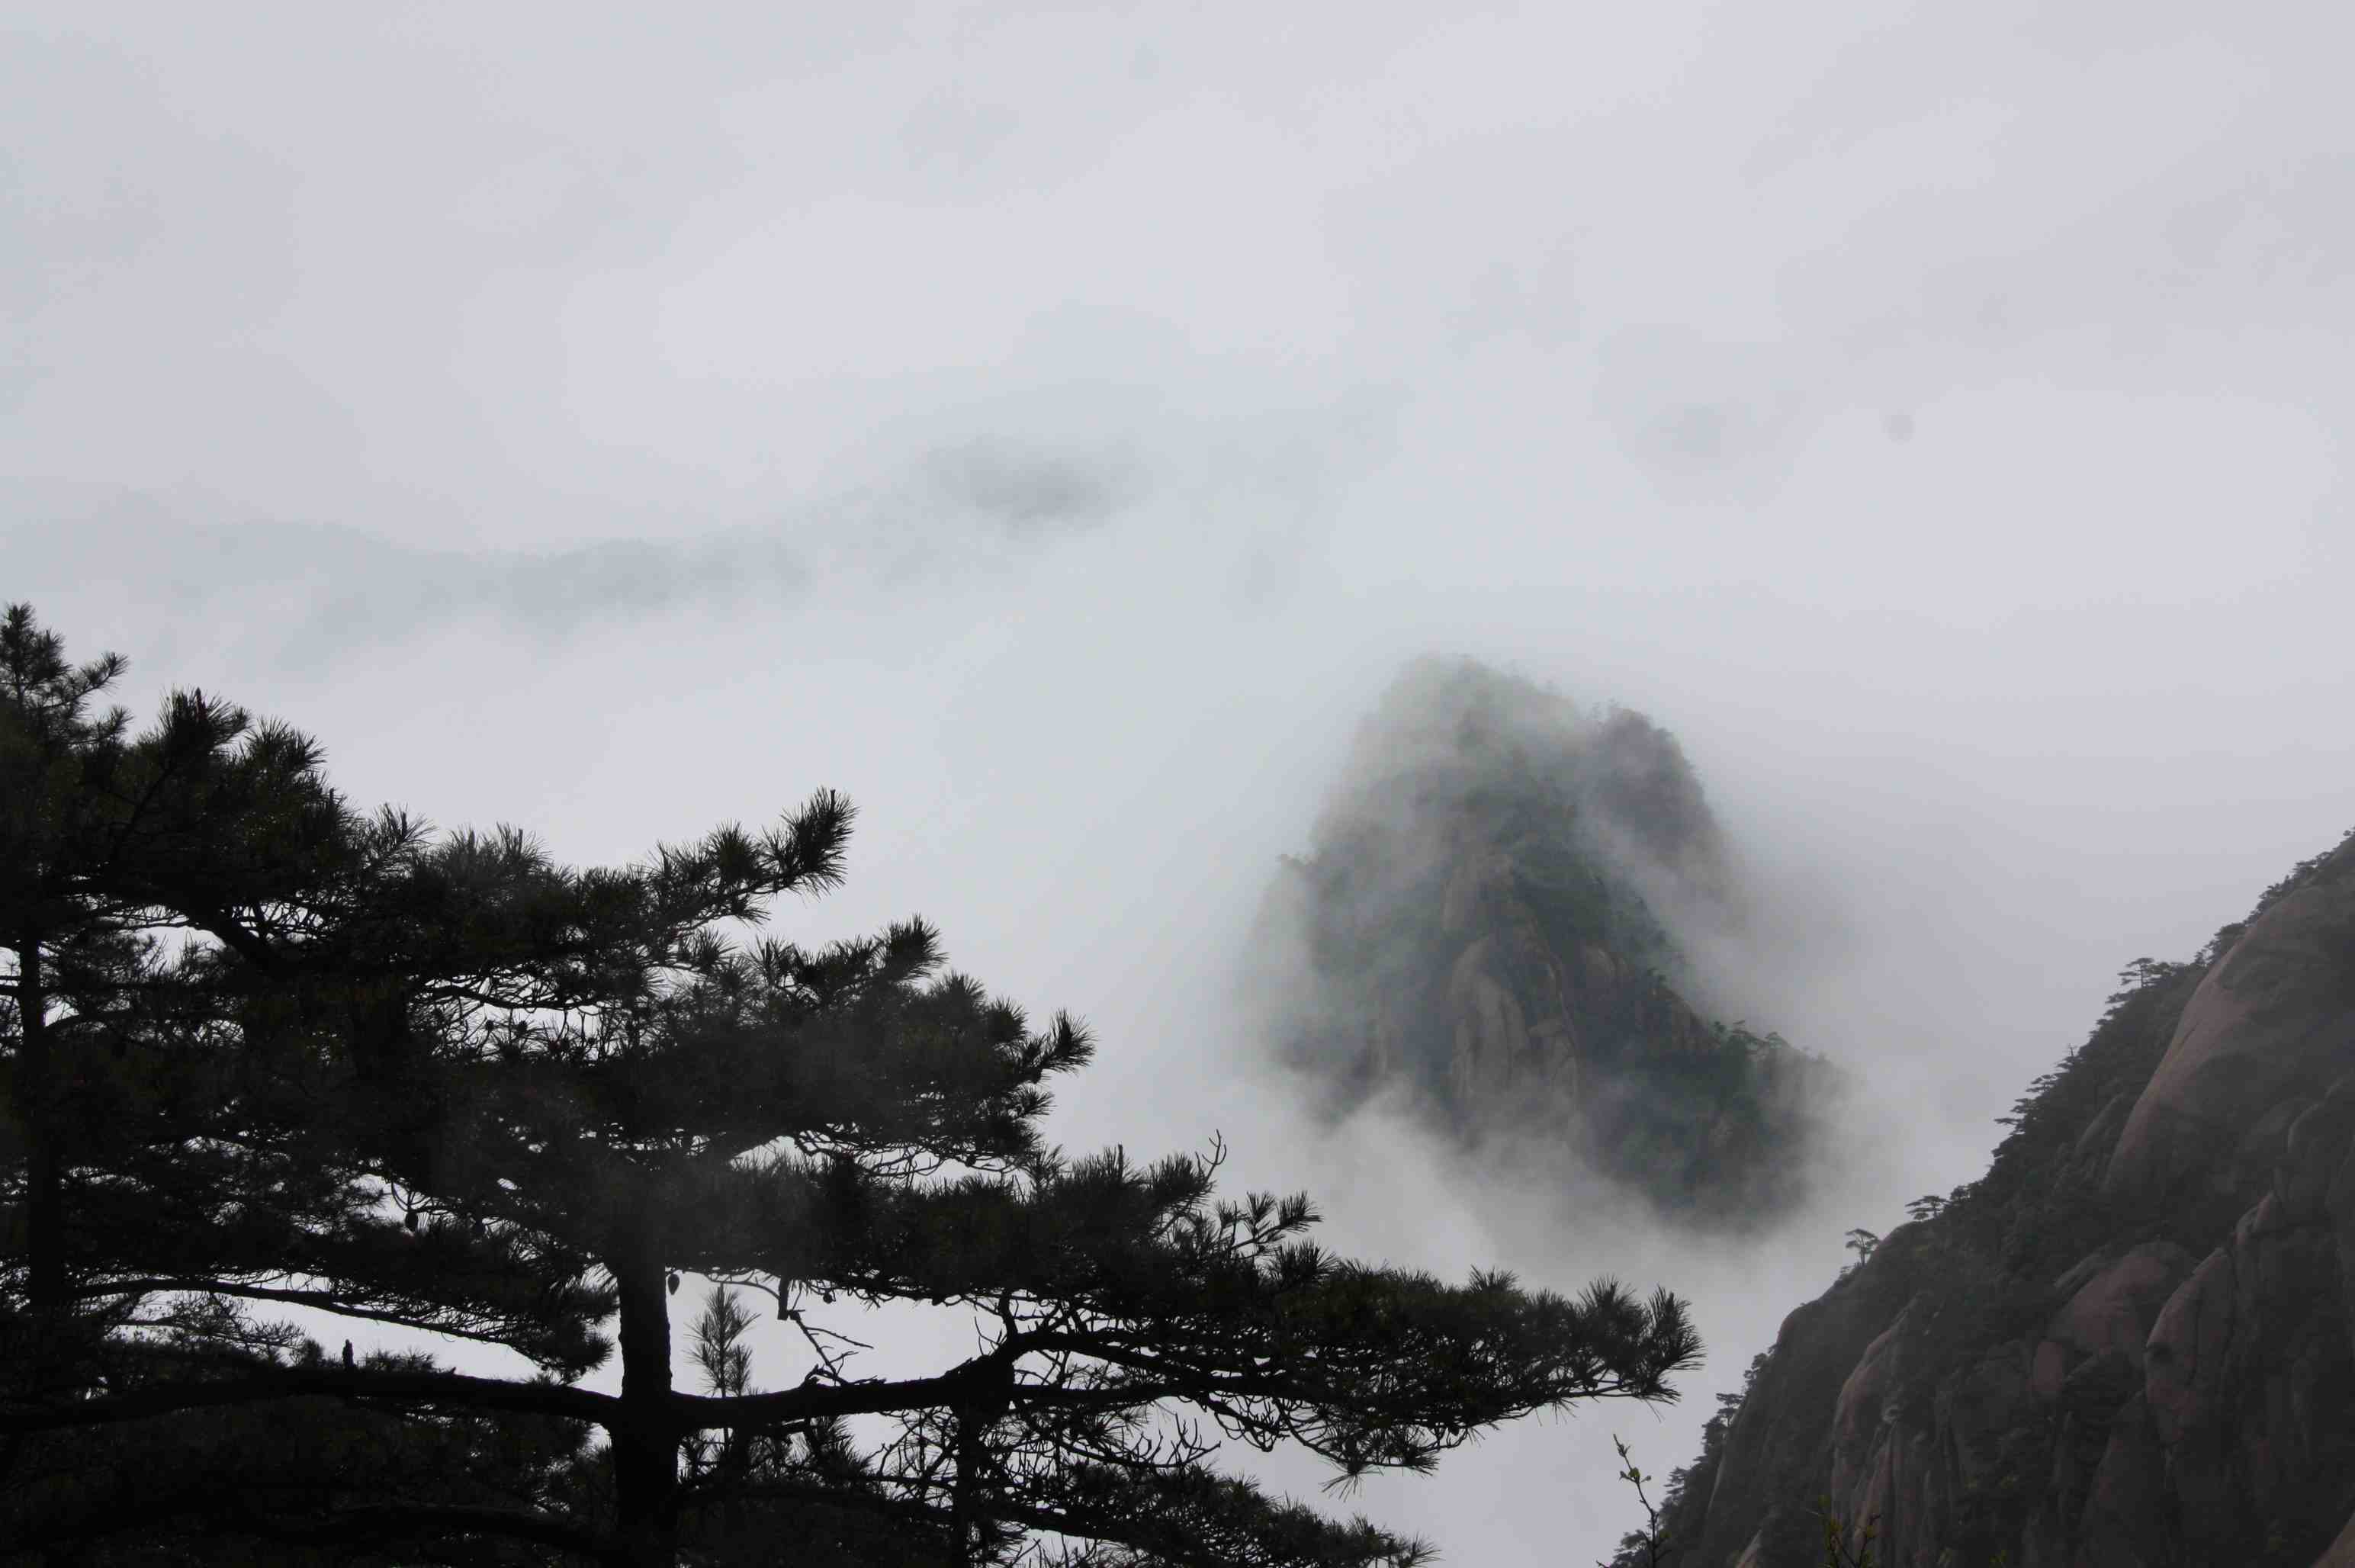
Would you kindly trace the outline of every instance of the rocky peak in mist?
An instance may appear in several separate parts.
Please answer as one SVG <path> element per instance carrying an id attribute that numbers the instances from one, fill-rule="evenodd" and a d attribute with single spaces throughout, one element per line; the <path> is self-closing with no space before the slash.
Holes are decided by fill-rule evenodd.
<path id="1" fill-rule="evenodd" d="M 1723 834 L 1676 738 L 1642 714 L 1622 709 L 1586 712 L 1558 694 L 1467 660 L 1411 666 L 1364 724 L 1305 855 L 1284 860 L 1257 930 L 1258 987 L 1279 1052 L 1328 1113 L 1343 1116 L 1375 1100 L 1400 1104 L 1459 1138 L 1523 1157 L 1559 1158 L 1630 1189 L 1663 1211 L 1705 1222 L 1751 1219 L 1787 1208 L 1802 1189 L 1811 1129 L 1838 1079 L 1828 1064 L 1743 1023 L 1714 1022 L 1701 1008 L 1678 928 L 1700 922 L 1722 931 L 1748 919 Z"/>
<path id="2" fill-rule="evenodd" d="M 1824 1561 L 1818 1499 L 1852 1529 L 1873 1523 L 1881 1568 L 2355 1568 L 2355 834 L 2335 850 L 2302 863 L 2190 963 L 2137 962 L 2087 1040 L 2024 1095 L 1986 1175 L 1944 1198 L 1930 1197 L 1824 1295 L 1791 1313 L 1743 1389 L 1707 1426 L 1700 1457 L 1670 1479 L 1660 1553 L 1632 1541 L 1620 1568 L 1809 1568 Z"/>

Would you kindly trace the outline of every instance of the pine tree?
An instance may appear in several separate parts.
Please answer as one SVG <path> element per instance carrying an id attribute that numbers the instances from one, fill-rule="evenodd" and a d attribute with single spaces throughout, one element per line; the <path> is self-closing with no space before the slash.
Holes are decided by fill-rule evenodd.
<path id="1" fill-rule="evenodd" d="M 206 1105 L 238 1091 L 216 1072 L 219 1027 L 235 1002 L 221 955 L 265 952 L 313 924 L 349 885 L 368 839 L 318 775 L 316 751 L 304 738 L 196 693 L 175 693 L 155 727 L 134 740 L 123 709 L 91 710 L 124 667 L 112 655 L 78 667 L 65 660 L 60 642 L 19 604 L 0 618 L 0 947 L 13 962 L 0 979 L 0 1026 L 9 1048 L 8 1125 L 22 1147 L 21 1180 L 12 1196 L 10 1283 L 31 1312 L 10 1326 L 55 1337 L 95 1300 L 121 1294 L 98 1281 L 112 1260 L 88 1250 L 116 1229 L 85 1209 L 169 1197 L 81 1178 L 103 1167 L 118 1174 L 137 1167 L 142 1144 L 182 1145 L 203 1132 Z M 213 1174 L 240 1161 L 224 1148 Z"/>
<path id="2" fill-rule="evenodd" d="M 125 667 L 112 656 L 76 666 L 23 605 L 0 618 L 0 1393 L 10 1410 L 50 1409 L 245 1368 L 298 1364 L 298 1336 L 231 1309 L 237 1299 L 330 1305 L 353 1316 L 566 1348 L 584 1370 L 604 1353 L 593 1324 L 609 1294 L 546 1298 L 545 1272 L 418 1246 L 358 1176 L 335 1118 L 319 1115 L 326 1063 L 282 1051 L 290 1031 L 267 1026 L 292 1005 L 349 990 L 351 963 L 311 964 L 330 933 L 348 950 L 384 869 L 414 855 L 420 834 L 396 816 L 362 822 L 326 786 L 309 740 L 196 692 L 172 694 L 155 725 L 135 737 L 123 709 L 96 708 Z M 220 1411 L 165 1426 L 83 1426 L 0 1444 L 0 1541 L 22 1545 L 153 1527 L 176 1536 L 193 1517 L 223 1542 L 218 1561 L 245 1561 L 238 1499 L 253 1486 L 280 1492 L 336 1455 L 342 1469 L 464 1475 L 424 1423 L 328 1402 L 289 1411 Z M 512 1446 L 532 1425 L 511 1422 L 496 1439 Z"/>
<path id="3" fill-rule="evenodd" d="M 424 959 L 384 943 L 389 893 L 446 868 L 416 825 L 392 812 L 360 819 L 326 784 L 313 741 L 197 692 L 174 692 L 154 727 L 134 738 L 123 710 L 89 711 L 125 667 L 112 656 L 77 667 L 21 604 L 0 619 L 0 948 L 14 963 L 0 977 L 0 1039 L 8 1046 L 9 1127 L 23 1154 L 9 1190 L 12 1241 L 0 1285 L 53 1333 L 79 1315 L 120 1316 L 153 1295 L 206 1291 L 416 1319 L 458 1279 L 499 1274 L 493 1259 L 423 1250 L 388 1222 L 328 1100 L 351 1097 L 351 1075 L 326 1041 L 350 1037 L 350 1018 L 421 984 L 476 984 L 483 953 L 453 949 Z M 502 1341 L 524 1330 L 522 1319 L 463 1296 L 431 1326 L 459 1334 L 483 1328 Z M 602 1349 L 580 1339 L 570 1308 L 599 1304 L 593 1295 L 538 1318 L 586 1367 Z M 504 1283 L 480 1277 L 476 1295 L 541 1284 L 538 1275 L 510 1268 Z"/>
<path id="4" fill-rule="evenodd" d="M 93 717 L 90 700 L 120 677 L 123 661 L 111 656 L 77 667 L 65 661 L 59 639 L 37 627 L 27 607 L 17 605 L 0 621 L 0 935 L 16 962 L 0 987 L 0 1017 L 12 1045 L 9 1084 L 13 1127 L 22 1143 L 25 1189 L 11 1211 L 12 1231 L 21 1229 L 25 1297 L 47 1315 L 61 1312 L 69 1297 L 62 1248 L 65 1165 L 69 1160 L 68 1086 L 74 1079 L 70 1034 L 74 1019 L 52 1020 L 52 993 L 86 991 L 94 970 L 120 971 L 127 956 L 96 901 L 76 897 L 88 843 L 82 807 L 92 780 L 120 751 L 129 715 L 119 708 Z"/>
<path id="5" fill-rule="evenodd" d="M 411 1435 L 391 1461 L 289 1488 L 227 1481 L 212 1499 L 157 1502 L 143 1528 L 218 1531 L 311 1548 L 360 1538 L 420 1560 L 738 1561 L 1308 1564 L 1413 1562 L 1420 1547 L 1267 1496 L 1214 1465 L 1221 1444 L 1306 1446 L 1347 1476 L 1413 1469 L 1504 1419 L 1589 1398 L 1659 1399 L 1699 1348 L 1678 1302 L 1599 1285 L 1574 1302 L 1484 1274 L 1461 1285 L 1331 1258 L 1305 1236 L 1316 1217 L 1305 1197 L 1214 1198 L 1222 1149 L 1138 1165 L 1119 1150 L 1072 1160 L 1041 1141 L 1049 1082 L 1090 1060 L 1088 1033 L 1060 1015 L 1040 1026 L 944 965 L 936 933 L 922 921 L 813 949 L 761 932 L 775 900 L 838 883 L 853 813 L 823 792 L 765 834 L 727 827 L 627 868 L 571 870 L 517 830 L 432 836 L 396 815 L 360 819 L 324 787 L 309 741 L 236 718 L 210 731 L 306 783 L 268 832 L 200 795 L 153 860 L 118 855 L 112 893 L 197 934 L 170 963 L 179 1012 L 148 1032 L 206 1070 L 200 1130 L 72 1148 L 91 1190 L 187 1194 L 201 1241 L 98 1203 L 67 1212 L 64 1273 L 118 1317 L 109 1354 L 145 1342 L 136 1372 L 83 1377 L 74 1398 L 9 1397 L 0 1442 L 170 1442 L 194 1421 L 263 1421 L 289 1407 L 336 1432 L 390 1418 Z M 489 1341 L 538 1362 L 536 1377 L 463 1376 L 418 1360 L 340 1366 L 250 1315 L 272 1301 Z M 922 1376 L 858 1377 L 858 1339 L 903 1303 L 962 1314 L 979 1335 L 974 1353 Z M 753 1391 L 741 1302 L 764 1296 L 811 1357 L 794 1387 Z M 704 1392 L 677 1385 L 671 1307 L 687 1274 L 722 1285 L 695 1328 Z M 279 880 L 240 888 L 211 869 L 258 845 Z M 432 1456 L 511 1439 L 514 1463 L 438 1469 Z M 621 1361 L 615 1392 L 580 1383 L 612 1344 Z M 110 717 L 72 746 L 122 748 L 124 720 Z M 56 1126 L 53 1103 L 18 1094 L 20 1123 Z M 11 1181 L 37 1188 L 36 1161 L 11 1152 Z M 20 1076 L 34 1055 L 21 1024 L 8 1042 Z M 160 1375 L 156 1334 L 183 1340 Z"/>

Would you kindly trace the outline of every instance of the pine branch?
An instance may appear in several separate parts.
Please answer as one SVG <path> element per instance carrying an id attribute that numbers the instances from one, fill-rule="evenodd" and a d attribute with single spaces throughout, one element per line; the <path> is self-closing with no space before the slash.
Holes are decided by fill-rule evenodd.
<path id="1" fill-rule="evenodd" d="M 242 1371 L 240 1375 L 208 1380 L 162 1382 L 60 1405 L 0 1405 L 0 1433 L 15 1435 L 119 1424 L 197 1409 L 325 1396 L 395 1403 L 509 1412 L 610 1424 L 621 1407 L 616 1397 L 548 1381 L 527 1382 L 441 1372 L 397 1371 L 322 1366 Z"/>

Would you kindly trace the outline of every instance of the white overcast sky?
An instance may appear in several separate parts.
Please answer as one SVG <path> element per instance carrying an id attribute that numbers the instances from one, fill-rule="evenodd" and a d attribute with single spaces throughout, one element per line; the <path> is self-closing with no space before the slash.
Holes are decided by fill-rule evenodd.
<path id="1" fill-rule="evenodd" d="M 575 859 L 613 859 L 839 785 L 866 808 L 849 889 L 790 923 L 828 935 L 921 910 L 986 982 L 1099 1027 L 1106 1060 L 1066 1094 L 1058 1135 L 1149 1153 L 1231 1137 L 1237 1183 L 1314 1188 L 1343 1248 L 1453 1270 L 1486 1261 L 1569 1286 L 1604 1271 L 1693 1292 L 1715 1351 L 1682 1411 L 1532 1424 L 1361 1501 L 1476 1563 L 1584 1562 L 1631 1522 L 1606 1459 L 1614 1428 L 1658 1471 L 1689 1458 L 1699 1416 L 1838 1261 L 1838 1235 L 1977 1172 L 2012 1095 L 2083 1033 L 2122 963 L 2188 954 L 2285 868 L 2355 821 L 2355 537 L 2344 450 L 2355 415 L 2355 118 L 2342 101 L 2355 11 L 2318 3 L 1438 6 L 105 5 L 18 0 L 0 30 L 0 598 L 28 598 L 82 650 L 131 654 L 142 707 L 166 683 L 204 683 L 319 733 L 346 789 L 450 823 L 518 820 Z M 1696 1251 L 1447 1163 L 1395 1130 L 1321 1141 L 1250 1083 L 1220 978 L 1275 854 L 1299 847 L 1349 727 L 1404 657 L 1425 650 L 1480 656 L 1677 730 L 1796 933 L 1739 977 L 1761 1019 L 1873 1074 L 1873 1175 L 1770 1245 Z"/>

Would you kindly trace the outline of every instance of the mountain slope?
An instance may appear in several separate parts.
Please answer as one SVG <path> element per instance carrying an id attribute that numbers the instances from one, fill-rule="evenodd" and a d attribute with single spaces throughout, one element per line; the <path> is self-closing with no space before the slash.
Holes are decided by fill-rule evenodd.
<path id="1" fill-rule="evenodd" d="M 2302 864 L 2190 964 L 2138 963 L 2088 1040 L 2026 1095 L 1986 1176 L 1943 1200 L 1931 1198 L 1821 1297 L 1790 1314 L 1741 1398 L 1708 1427 L 1702 1456 L 1673 1478 L 1664 1524 L 1674 1568 L 1797 1568 L 1823 1562 L 1817 1499 L 1852 1526 L 1874 1520 L 1881 1568 L 2182 1568 L 2222 1564 L 2355 1565 L 2355 835 L 2333 851 Z"/>

